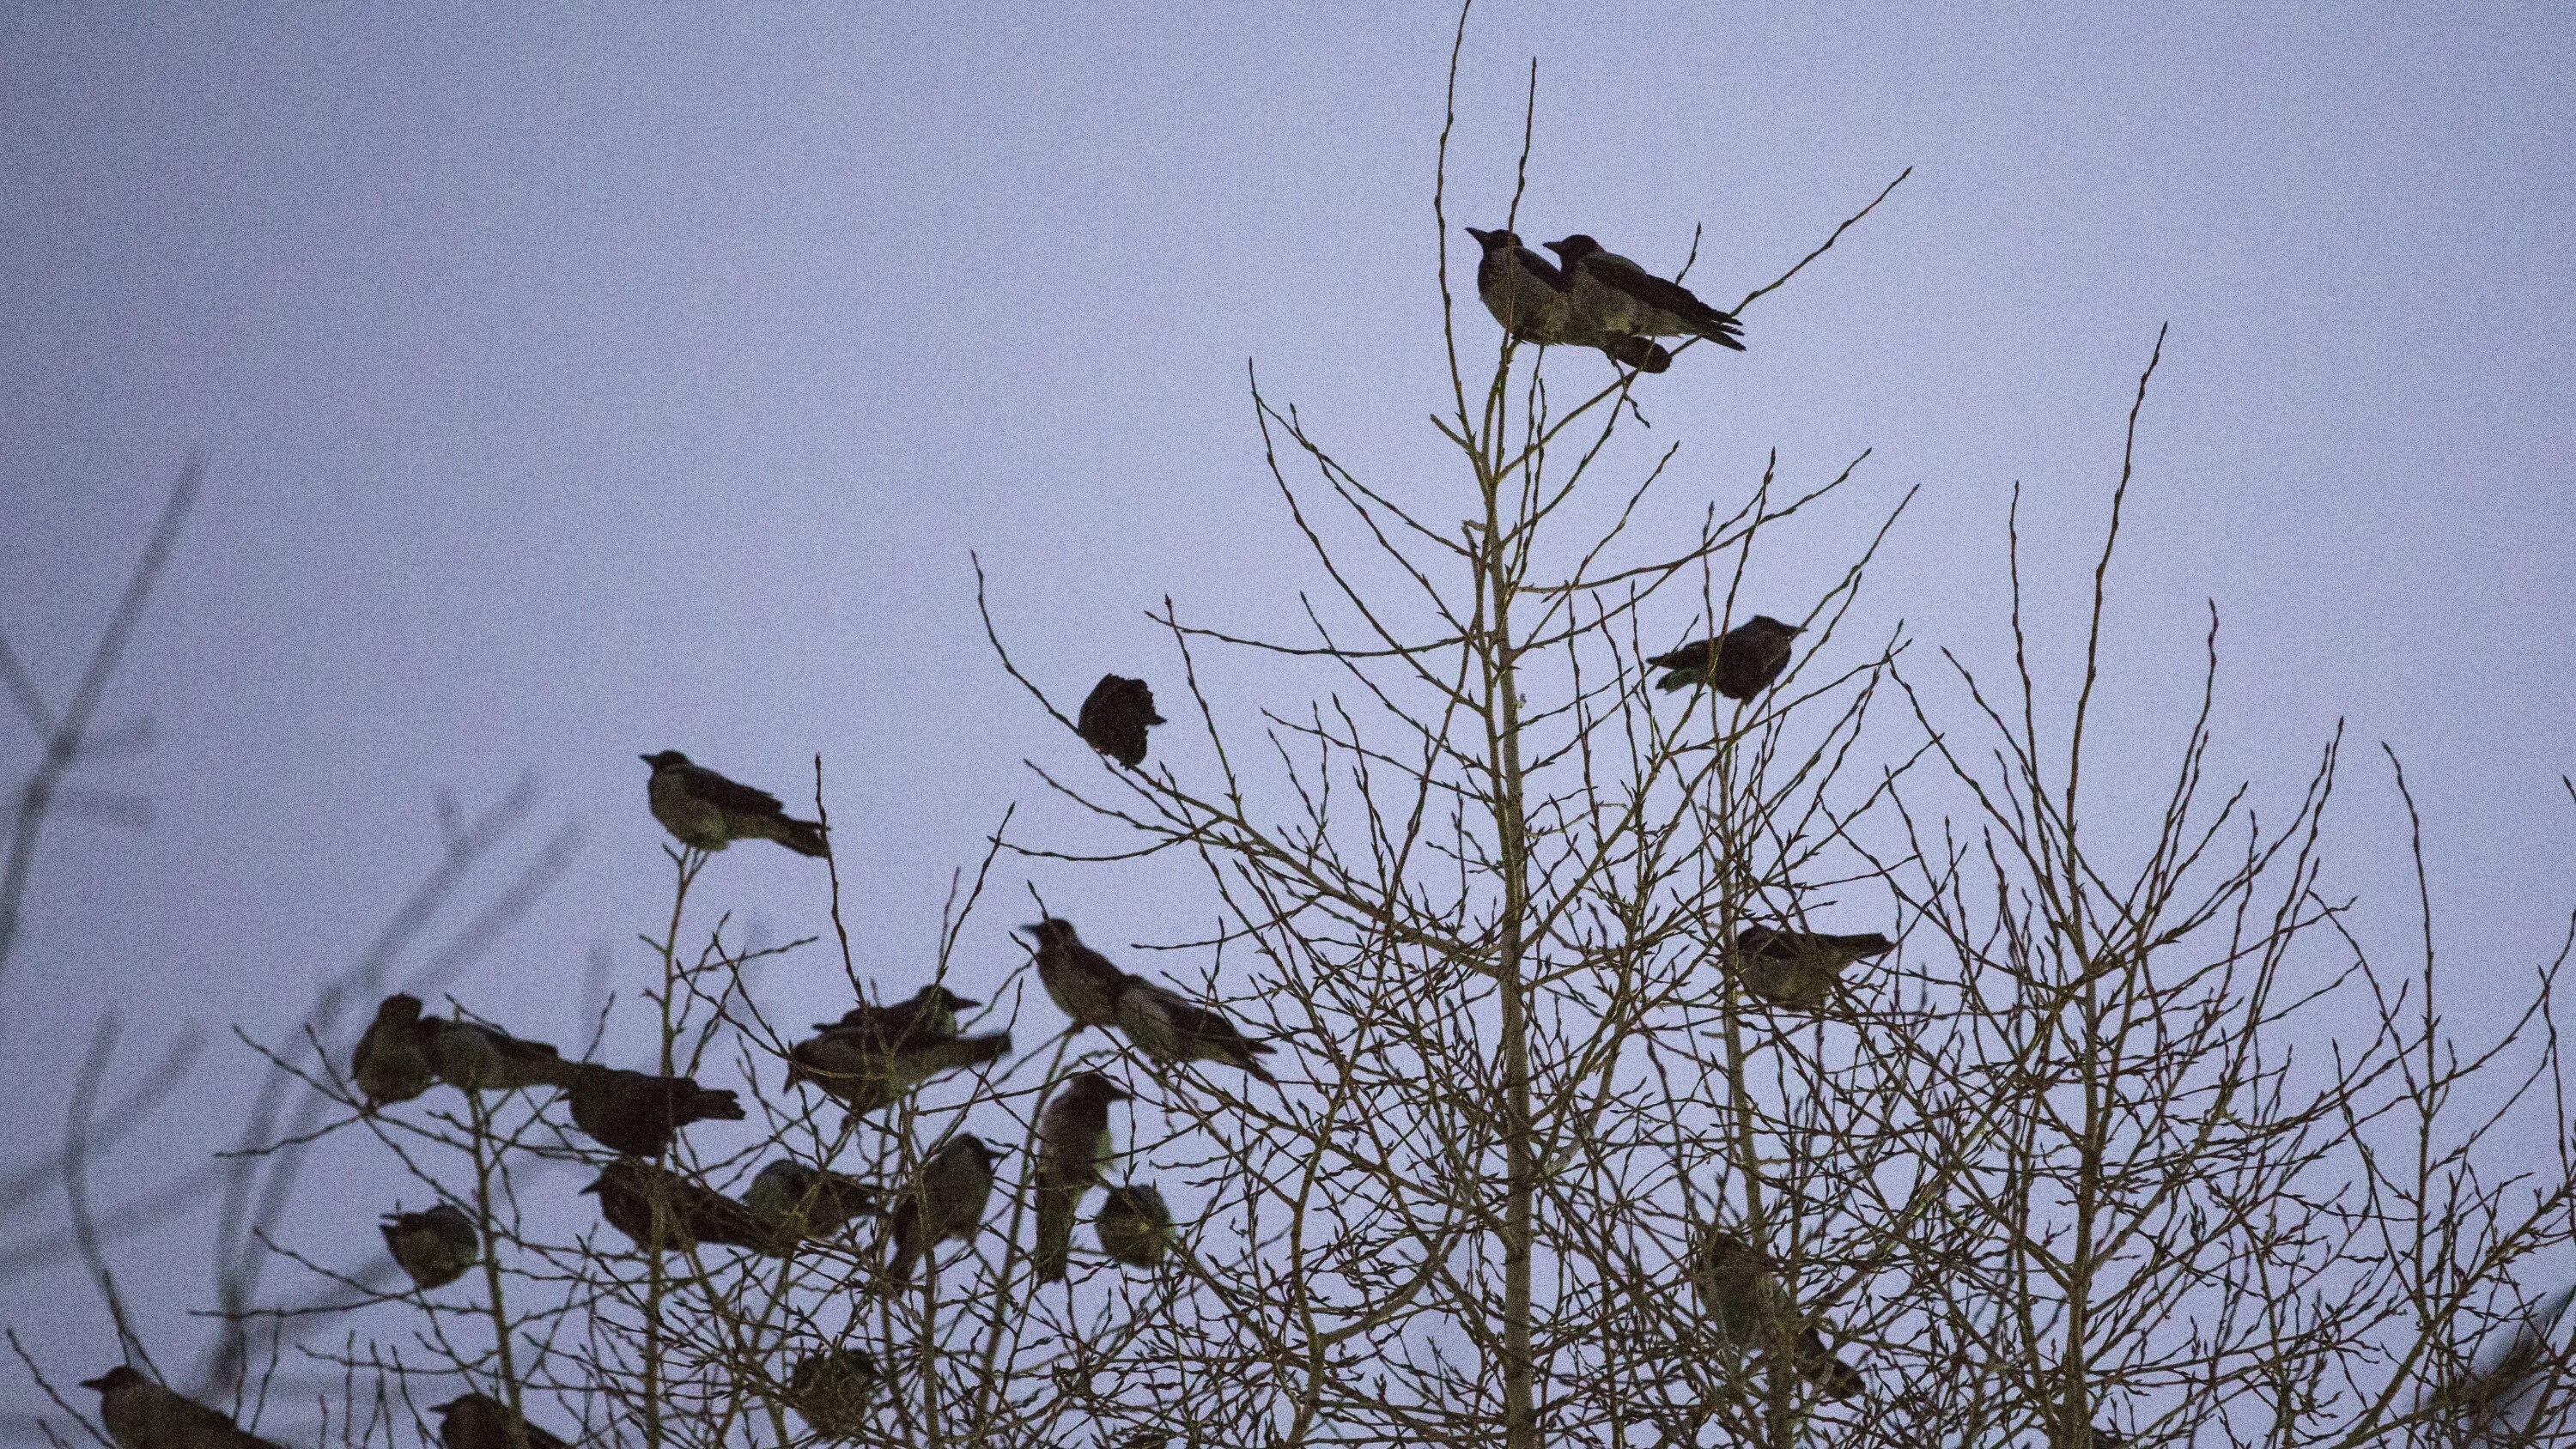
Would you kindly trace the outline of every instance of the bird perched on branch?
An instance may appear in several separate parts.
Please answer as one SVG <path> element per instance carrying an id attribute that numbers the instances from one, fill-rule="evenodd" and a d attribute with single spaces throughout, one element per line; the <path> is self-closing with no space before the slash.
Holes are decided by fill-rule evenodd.
<path id="1" fill-rule="evenodd" d="M 575 1065 L 568 1084 L 574 1126 L 617 1153 L 647 1158 L 667 1152 L 682 1128 L 704 1120 L 742 1120 L 745 1114 L 734 1091 L 704 1088 L 687 1076 L 667 1077 L 584 1062 Z"/>
<path id="2" fill-rule="evenodd" d="M 935 985 L 925 987 L 909 1001 L 882 1007 L 860 1004 L 835 1023 L 815 1023 L 818 1035 L 790 1047 L 787 1083 L 810 1082 L 861 1116 L 882 1109 L 944 1073 L 994 1062 L 1011 1050 L 1013 1041 L 1007 1031 L 960 1038 L 957 1030 L 956 1009 L 978 1004 Z"/>
<path id="3" fill-rule="evenodd" d="M 1113 1260 L 1130 1267 L 1151 1268 L 1159 1265 L 1173 1244 L 1172 1217 L 1158 1189 L 1151 1185 L 1131 1183 L 1109 1189 L 1094 1219 L 1094 1229 L 1102 1251 Z"/>
<path id="4" fill-rule="evenodd" d="M 1749 700 L 1771 685 L 1789 662 L 1792 639 L 1804 629 L 1759 614 L 1721 637 L 1701 640 L 1648 660 L 1648 666 L 1671 671 L 1658 681 L 1659 690 L 1672 691 L 1695 686 L 1713 686 L 1722 696 L 1739 701 Z"/>
<path id="5" fill-rule="evenodd" d="M 958 1011 L 981 1003 L 958 996 L 937 983 L 920 987 L 910 999 L 881 1006 L 862 1002 L 844 1013 L 837 1022 L 814 1024 L 817 1031 L 863 1026 L 881 1039 L 891 1042 L 913 1039 L 936 1041 L 954 1040 L 959 1034 Z"/>
<path id="6" fill-rule="evenodd" d="M 442 1203 L 424 1212 L 398 1212 L 385 1216 L 380 1228 L 391 1256 L 420 1290 L 433 1290 L 454 1282 L 480 1259 L 480 1240 L 472 1219 L 454 1203 Z"/>
<path id="7" fill-rule="evenodd" d="M 477 1391 L 434 1407 L 432 1411 L 441 1415 L 440 1438 L 444 1449 L 569 1449 L 564 1440 L 527 1422 L 498 1399 Z"/>
<path id="8" fill-rule="evenodd" d="M 1190 1001 L 1158 983 L 1130 975 L 1118 999 L 1116 1024 L 1145 1055 L 1165 1065 L 1209 1060 L 1241 1068 L 1262 1081 L 1275 1084 L 1276 1079 L 1257 1057 L 1275 1051 L 1268 1043 L 1247 1037 L 1221 1012 Z"/>
<path id="9" fill-rule="evenodd" d="M 157 1384 L 129 1365 L 118 1365 L 99 1377 L 82 1383 L 101 1395 L 101 1418 L 119 1449 L 281 1449 L 278 1445 L 240 1428 L 231 1417 Z"/>
<path id="10" fill-rule="evenodd" d="M 1051 999 L 1072 1019 L 1074 1032 L 1091 1025 L 1117 1027 L 1148 1056 L 1165 1064 L 1202 1060 L 1238 1066 L 1265 1081 L 1276 1081 L 1256 1057 L 1274 1051 L 1268 1044 L 1247 1037 L 1221 1013 L 1190 1001 L 1158 983 L 1122 971 L 1099 952 L 1082 943 L 1069 921 L 1051 916 L 1025 929 L 1036 937 L 1035 962 L 1041 982 Z"/>
<path id="11" fill-rule="evenodd" d="M 882 1373 L 874 1357 L 862 1349 L 847 1348 L 806 1354 L 792 1369 L 785 1399 L 818 1433 L 839 1439 L 864 1437 L 864 1413 L 868 1401 L 882 1381 Z"/>
<path id="12" fill-rule="evenodd" d="M 398 992 L 383 999 L 373 1019 L 353 1050 L 350 1075 L 372 1111 L 385 1105 L 411 1100 L 425 1094 L 436 1081 L 430 1055 L 435 1035 L 435 1020 L 424 1021 L 421 1001 L 415 996 Z"/>
<path id="13" fill-rule="evenodd" d="M 763 1219 L 743 1203 L 674 1172 L 631 1157 L 621 1157 L 609 1163 L 583 1193 L 599 1196 L 602 1217 L 644 1252 L 685 1251 L 701 1243 L 743 1247 L 768 1256 L 787 1257 L 799 1242 L 791 1225 Z"/>
<path id="14" fill-rule="evenodd" d="M 1076 1032 L 1087 1026 L 1117 1025 L 1119 998 L 1130 978 L 1100 953 L 1084 944 L 1069 921 L 1051 916 L 1022 929 L 1035 937 L 1034 960 L 1042 984 L 1051 1000 L 1071 1019 Z"/>
<path id="15" fill-rule="evenodd" d="M 970 1240 L 978 1230 L 994 1185 L 993 1150 L 978 1137 L 960 1133 L 925 1162 L 893 1211 L 887 1237 L 894 1251 L 888 1270 L 892 1282 L 909 1281 L 918 1263 L 943 1240 Z"/>
<path id="16" fill-rule="evenodd" d="M 875 1188 L 852 1176 L 815 1168 L 788 1158 L 765 1164 L 743 1194 L 743 1203 L 757 1218 L 800 1240 L 821 1241 L 836 1237 L 853 1219 L 879 1213 L 881 1194 Z"/>
<path id="17" fill-rule="evenodd" d="M 1760 924 L 1748 924 L 1739 931 L 1728 959 L 1750 994 L 1771 1005 L 1802 1011 L 1820 1011 L 1829 1001 L 1844 970 L 1856 962 L 1886 954 L 1895 944 L 1881 933 L 1837 934 L 1791 930 Z"/>
<path id="18" fill-rule="evenodd" d="M 1652 275 L 1631 259 L 1606 251 L 1589 235 L 1578 234 L 1544 245 L 1557 254 L 1563 265 L 1575 325 L 1588 325 L 1608 333 L 1639 338 L 1697 336 L 1734 350 L 1744 350 L 1736 317 L 1707 305 L 1681 284 Z"/>
<path id="19" fill-rule="evenodd" d="M 1066 1277 L 1074 1222 L 1083 1196 L 1102 1181 L 1102 1170 L 1115 1153 L 1109 1117 L 1112 1103 L 1131 1099 L 1127 1091 L 1098 1071 L 1085 1071 L 1070 1078 L 1047 1103 L 1040 1118 L 1035 1176 L 1036 1244 L 1033 1267 L 1040 1282 L 1061 1281 Z"/>
<path id="20" fill-rule="evenodd" d="M 564 1061 L 555 1047 L 542 1042 L 519 1039 L 495 1027 L 464 1020 L 425 1018 L 423 1024 L 429 1032 L 430 1058 L 437 1078 L 467 1093 L 570 1086 L 576 1065 Z"/>
<path id="21" fill-rule="evenodd" d="M 777 797 L 694 763 L 678 750 L 666 750 L 640 757 L 653 769 L 648 785 L 648 803 L 655 818 L 686 846 L 711 852 L 721 850 L 736 840 L 767 838 L 807 856 L 827 855 L 826 828 L 821 823 L 789 818 Z"/>
<path id="22" fill-rule="evenodd" d="M 1835 1357 L 1814 1325 L 1805 1320 L 1775 1274 L 1776 1265 L 1760 1250 L 1725 1229 L 1712 1225 L 1701 1232 L 1690 1277 L 1717 1336 L 1735 1348 L 1765 1355 L 1784 1355 L 1802 1376 L 1830 1398 L 1843 1399 L 1857 1395 L 1863 1386 L 1859 1371 Z"/>
<path id="23" fill-rule="evenodd" d="M 1511 338 L 1546 345 L 1594 346 L 1623 364 L 1643 372 L 1660 373 L 1670 368 L 1671 352 L 1646 338 L 1609 330 L 1588 323 L 1577 314 L 1567 277 L 1559 269 L 1523 246 L 1513 231 L 1465 228 L 1483 249 L 1476 276 L 1479 298 Z"/>
<path id="24" fill-rule="evenodd" d="M 1131 768 L 1140 766 L 1148 751 L 1148 728 L 1168 722 L 1157 713 L 1150 687 L 1142 680 L 1111 674 L 1105 674 L 1079 707 L 1077 733 L 1095 749 Z"/>

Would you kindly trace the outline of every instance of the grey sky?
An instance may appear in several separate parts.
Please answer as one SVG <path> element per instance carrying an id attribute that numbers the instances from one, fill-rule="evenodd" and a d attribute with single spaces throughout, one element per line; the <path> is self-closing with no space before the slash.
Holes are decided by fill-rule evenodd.
<path id="1" fill-rule="evenodd" d="M 910 972 L 931 941 L 948 875 L 1028 782 L 1017 759 L 1078 760 L 992 664 L 974 616 L 968 549 L 982 552 L 1015 648 L 1069 704 L 1103 670 L 1170 672 L 1145 611 L 1167 592 L 1205 619 L 1293 632 L 1305 568 L 1259 463 L 1244 361 L 1355 463 L 1414 498 L 1463 487 L 1423 418 L 1444 396 L 1428 190 L 1451 14 L 1383 6 L 429 10 L 15 6 L 0 36 L 0 628 L 59 696 L 184 454 L 211 456 L 208 490 L 106 718 L 152 717 L 158 745 L 110 780 L 153 799 L 149 830 L 56 821 L 0 1026 L 0 1075 L 42 1139 L 88 1023 L 111 1004 L 282 1034 L 314 981 L 348 959 L 435 856 L 437 793 L 483 803 L 526 770 L 588 835 L 574 870 L 463 990 L 497 1017 L 569 1031 L 585 953 L 651 927 L 665 879 L 636 753 L 671 746 L 800 801 L 822 750 L 864 964 Z M 2557 779 L 2576 765 L 2570 456 L 2576 452 L 2576 20 L 2562 7 L 2034 7 L 1516 6 L 1481 11 L 1470 34 L 1451 219 L 1493 225 L 1506 203 L 1529 58 L 1539 57 L 1538 138 L 1523 232 L 1582 231 L 1668 271 L 1707 224 L 1695 286 L 1727 299 L 1775 275 L 1908 164 L 1916 175 L 1834 253 L 1749 314 L 1745 356 L 1693 354 L 1639 391 L 1660 441 L 1688 442 L 1669 518 L 1740 495 L 1777 444 L 1787 477 L 1812 481 L 1871 446 L 1862 486 L 1756 573 L 1799 609 L 1840 571 L 1846 533 L 1919 484 L 1862 613 L 1996 662 L 2004 505 L 2017 478 L 2060 661 L 2137 371 L 2169 320 L 2120 582 L 2141 737 L 2171 739 L 2209 597 L 2225 612 L 2219 771 L 2286 786 L 2338 720 L 2403 752 L 2432 821 L 2437 882 L 2463 967 L 2518 971 L 2556 945 L 2576 816 Z M 816 927 L 819 866 L 743 849 L 709 871 L 715 897 L 787 936 Z M 1156 913 L 1208 902 L 1058 871 L 1037 876 L 1103 942 L 1176 934 Z M 2395 887 L 2384 770 L 2353 750 L 2342 873 L 2356 890 Z M 1220 704 L 1294 703 L 1302 681 L 1223 664 Z M 84 1308 L 56 1320 L 65 1367 L 106 1360 L 113 1338 Z M 212 1149 L 220 1092 L 149 1139 L 171 1155 Z M 1005 972 L 1007 903 L 973 944 Z M 27 731 L 0 721 L 0 766 L 26 768 Z M 1468 300 L 1460 335 L 1481 356 L 1493 328 Z M 158 1331 L 184 1339 L 183 1294 L 154 1306 Z M 207 1080 L 249 1079 L 228 1045 Z"/>

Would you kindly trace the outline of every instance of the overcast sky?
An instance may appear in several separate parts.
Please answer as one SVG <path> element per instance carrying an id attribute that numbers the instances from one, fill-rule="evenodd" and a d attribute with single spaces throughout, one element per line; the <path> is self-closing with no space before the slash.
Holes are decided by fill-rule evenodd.
<path id="1" fill-rule="evenodd" d="M 605 949 L 631 989 L 665 881 L 637 752 L 672 747 L 801 800 L 821 750 L 864 966 L 918 971 L 952 870 L 1031 783 L 1018 759 L 1085 762 L 994 666 L 973 611 L 973 549 L 1024 662 L 1069 703 L 1103 670 L 1172 671 L 1146 611 L 1167 593 L 1206 621 L 1293 633 L 1308 567 L 1261 468 L 1244 369 L 1403 497 L 1466 496 L 1425 419 L 1445 397 L 1430 189 L 1451 15 L 1386 5 L 702 8 L 153 7 L 13 5 L 0 29 L 0 631 L 59 702 L 184 456 L 210 459 L 203 499 L 102 718 L 153 721 L 152 750 L 87 779 L 150 799 L 148 828 L 65 815 L 49 829 L 0 1026 L 12 1150 L 47 1141 L 90 1025 L 124 1008 L 140 1056 L 189 1021 L 277 1038 L 437 860 L 442 795 L 475 809 L 531 774 L 544 795 L 513 860 L 563 823 L 583 833 L 572 868 L 457 989 L 493 1017 L 570 1034 L 588 956 Z M 1907 165 L 1915 175 L 1837 250 L 1748 315 L 1744 355 L 1697 350 L 1639 390 L 1658 439 L 1687 443 L 1668 518 L 1739 498 L 1776 445 L 1785 477 L 1813 481 L 1873 447 L 1853 493 L 1763 560 L 1757 586 L 1802 611 L 1879 513 L 1918 486 L 1859 616 L 1997 663 L 2005 502 L 2020 481 L 2044 630 L 2062 667 L 2138 369 L 2168 322 L 2119 575 L 2121 712 L 2150 740 L 2189 704 L 2206 600 L 2225 616 L 2217 772 L 2287 792 L 2337 723 L 2403 753 L 2427 815 L 2446 946 L 2463 977 L 2523 972 L 2554 949 L 2569 900 L 2576 540 L 2576 18 L 2564 7 L 2100 7 L 1531 6 L 1482 8 L 1469 35 L 1451 186 L 1452 223 L 1499 224 L 1531 60 L 1539 70 L 1526 234 L 1585 231 L 1665 272 L 1707 227 L 1693 284 L 1728 299 L 1779 273 Z M 1214 904 L 1180 885 L 1016 867 L 1110 943 L 1185 934 Z M 2351 751 L 2337 877 L 2404 940 L 2387 773 L 2371 747 Z M 709 888 L 776 937 L 819 925 L 819 867 L 758 846 L 719 859 Z M 127 1165 L 146 1175 L 213 1149 L 253 1062 L 227 1039 Z M 73 1274 L 20 1281 L 57 1367 L 95 1372 L 115 1343 Z M 195 1273 L 139 1268 L 153 1333 L 192 1343 Z M 1296 705 L 1310 679 L 1223 665 L 1221 706 Z M 1012 968 L 1011 904 L 969 936 L 968 990 Z M 26 722 L 0 713 L 0 767 L 33 764 Z M 1176 768 L 1208 758 L 1169 730 Z M 146 1242 L 201 1243 L 201 1220 Z"/>

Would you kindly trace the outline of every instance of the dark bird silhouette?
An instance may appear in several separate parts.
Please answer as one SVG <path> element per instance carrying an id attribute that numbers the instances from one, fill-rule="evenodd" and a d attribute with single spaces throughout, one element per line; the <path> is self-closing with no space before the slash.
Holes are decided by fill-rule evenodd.
<path id="1" fill-rule="evenodd" d="M 1829 1350 L 1817 1328 L 1803 1318 L 1775 1273 L 1775 1266 L 1763 1252 L 1725 1229 L 1713 1226 L 1703 1230 L 1695 1252 L 1691 1278 L 1703 1309 L 1718 1337 L 1737 1349 L 1766 1355 L 1784 1354 L 1802 1376 L 1830 1398 L 1847 1399 L 1859 1393 L 1863 1385 L 1858 1370 L 1841 1361 Z"/>
<path id="2" fill-rule="evenodd" d="M 525 1421 L 498 1399 L 477 1391 L 435 1406 L 432 1411 L 441 1415 L 440 1438 L 444 1449 L 567 1449 L 566 1441 Z"/>
<path id="3" fill-rule="evenodd" d="M 1832 997 L 1843 971 L 1858 961 L 1887 954 L 1895 944 L 1883 934 L 1833 934 L 1783 929 L 1763 924 L 1748 924 L 1739 931 L 1730 954 L 1731 965 L 1752 996 L 1771 1005 L 1808 1012 L 1822 1010 Z"/>
<path id="4" fill-rule="evenodd" d="M 1130 1267 L 1149 1268 L 1158 1266 L 1173 1245 L 1172 1216 L 1158 1189 L 1151 1185 L 1131 1183 L 1109 1189 L 1094 1219 L 1094 1228 L 1102 1251 L 1113 1260 Z"/>
<path id="5" fill-rule="evenodd" d="M 1097 750 L 1131 768 L 1140 766 L 1148 751 L 1148 728 L 1167 722 L 1156 711 L 1151 690 L 1144 680 L 1113 675 L 1106 673 L 1080 706 L 1077 729 L 1082 738 Z"/>
<path id="6" fill-rule="evenodd" d="M 1476 277 L 1480 299 L 1509 335 L 1519 340 L 1547 345 L 1595 346 L 1619 362 L 1643 372 L 1660 373 L 1670 368 L 1672 354 L 1647 338 L 1590 324 L 1578 314 L 1566 274 L 1524 246 L 1513 231 L 1465 228 L 1483 249 Z"/>
<path id="7" fill-rule="evenodd" d="M 1040 1119 L 1034 1176 L 1036 1229 L 1035 1270 L 1039 1282 L 1061 1281 L 1066 1277 L 1074 1223 L 1082 1198 L 1102 1180 L 1102 1170 L 1114 1154 L 1109 1108 L 1114 1102 L 1131 1099 L 1127 1091 L 1098 1071 L 1085 1071 L 1070 1078 L 1046 1104 Z"/>
<path id="8" fill-rule="evenodd" d="M 978 1230 L 994 1185 L 993 1150 L 977 1137 L 960 1133 L 927 1160 L 894 1209 L 887 1234 L 894 1250 L 888 1271 L 893 1282 L 909 1281 L 918 1263 L 943 1240 L 970 1240 Z"/>
<path id="9" fill-rule="evenodd" d="M 764 1165 L 743 1195 L 743 1204 L 760 1220 L 795 1238 L 807 1241 L 823 1241 L 838 1236 L 854 1219 L 879 1213 L 881 1195 L 875 1188 L 852 1176 L 815 1168 L 786 1158 Z"/>
<path id="10" fill-rule="evenodd" d="M 930 987 L 924 990 L 939 992 L 937 999 L 881 1008 L 861 1005 L 833 1024 L 817 1024 L 819 1035 L 790 1046 L 787 1084 L 809 1082 L 847 1105 L 854 1114 L 866 1115 L 893 1103 L 944 1073 L 994 1062 L 1013 1049 L 1008 1031 L 957 1037 L 953 1005 L 975 1004 Z"/>
<path id="11" fill-rule="evenodd" d="M 1658 689 L 1670 691 L 1696 686 L 1714 686 L 1722 696 L 1739 701 L 1749 700 L 1767 688 L 1779 677 L 1789 660 L 1792 639 L 1804 629 L 1759 614 L 1721 637 L 1701 640 L 1648 660 L 1648 666 L 1671 671 L 1658 681 Z"/>
<path id="12" fill-rule="evenodd" d="M 647 1158 L 667 1152 L 682 1128 L 704 1120 L 742 1120 L 745 1114 L 733 1090 L 704 1088 L 687 1076 L 668 1077 L 586 1063 L 576 1064 L 569 1085 L 572 1119 L 576 1128 L 618 1153 Z"/>
<path id="13" fill-rule="evenodd" d="M 457 1205 L 443 1202 L 424 1212 L 395 1212 L 382 1219 L 381 1231 L 391 1256 L 420 1290 L 433 1290 L 454 1282 L 480 1259 L 480 1240 L 472 1219 Z"/>
<path id="14" fill-rule="evenodd" d="M 1036 937 L 1034 960 L 1040 980 L 1051 1000 L 1072 1020 L 1076 1032 L 1087 1026 L 1110 1026 L 1118 1023 L 1119 998 L 1130 978 L 1100 953 L 1081 942 L 1071 922 L 1051 916 L 1023 929 Z"/>
<path id="15" fill-rule="evenodd" d="M 640 757 L 654 770 L 648 785 L 648 800 L 653 816 L 686 846 L 711 852 L 721 850 L 736 840 L 767 838 L 803 855 L 824 856 L 828 851 L 825 827 L 820 823 L 789 818 L 777 797 L 695 764 L 678 750 L 666 750 Z"/>
<path id="16" fill-rule="evenodd" d="M 859 1438 L 865 1435 L 864 1417 L 867 1403 L 882 1382 L 882 1373 L 873 1355 L 855 1347 L 803 1355 L 792 1369 L 785 1399 L 817 1433 L 836 1438 Z"/>
<path id="17" fill-rule="evenodd" d="M 583 1192 L 599 1196 L 602 1217 L 644 1252 L 685 1251 L 699 1244 L 738 1246 L 773 1257 L 788 1257 L 798 1242 L 791 1225 L 764 1220 L 743 1203 L 671 1171 L 629 1156 L 610 1162 Z"/>
<path id="18" fill-rule="evenodd" d="M 1576 325 L 1588 325 L 1609 333 L 1637 337 L 1698 336 L 1734 350 L 1744 351 L 1737 318 L 1707 305 L 1681 284 L 1652 275 L 1630 259 L 1606 251 L 1589 235 L 1577 234 L 1546 245 L 1563 262 L 1571 310 Z"/>
<path id="19" fill-rule="evenodd" d="M 157 1384 L 129 1365 L 119 1365 L 82 1385 L 101 1394 L 101 1415 L 109 1435 L 121 1449 L 281 1449 L 278 1445 L 240 1428 L 231 1417 Z"/>
<path id="20" fill-rule="evenodd" d="M 428 1091 L 435 1079 L 430 1053 L 436 1026 L 423 1020 L 421 1000 L 411 995 L 399 993 L 386 996 L 352 1052 L 351 1076 L 371 1111 L 384 1105 L 415 1099 Z"/>
<path id="21" fill-rule="evenodd" d="M 943 986 L 934 984 L 922 987 L 904 1001 L 878 1006 L 863 1002 L 844 1013 L 837 1022 L 813 1024 L 817 1031 L 828 1031 L 838 1027 L 865 1027 L 883 1041 L 951 1041 L 959 1036 L 958 1010 L 979 1005 L 977 1001 L 955 995 Z"/>
<path id="22" fill-rule="evenodd" d="M 429 1031 L 430 1059 L 438 1079 L 469 1093 L 569 1086 L 576 1066 L 564 1061 L 555 1047 L 541 1042 L 516 1038 L 497 1028 L 470 1021 L 426 1017 L 423 1024 Z"/>
<path id="23" fill-rule="evenodd" d="M 1158 983 L 1130 975 L 1118 1000 L 1116 1025 L 1150 1058 L 1168 1064 L 1207 1060 L 1239 1067 L 1261 1080 L 1275 1084 L 1276 1079 L 1256 1057 L 1276 1050 L 1265 1042 L 1246 1037 L 1228 1018 L 1211 1008 L 1190 1001 Z"/>

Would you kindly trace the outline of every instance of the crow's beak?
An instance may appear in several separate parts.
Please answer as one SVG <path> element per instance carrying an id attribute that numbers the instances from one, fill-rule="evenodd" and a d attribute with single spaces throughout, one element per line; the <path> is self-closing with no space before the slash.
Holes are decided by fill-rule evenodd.
<path id="1" fill-rule="evenodd" d="M 639 754 L 639 759 L 649 765 L 654 763 L 654 757 L 650 754 Z"/>
<path id="2" fill-rule="evenodd" d="M 952 1008 L 973 1008 L 983 1004 L 976 1000 L 952 996 L 950 1004 Z"/>
<path id="3" fill-rule="evenodd" d="M 110 1375 L 101 1375 L 100 1377 L 89 1380 L 81 1381 L 80 1386 L 103 1392 L 107 1390 Z"/>

